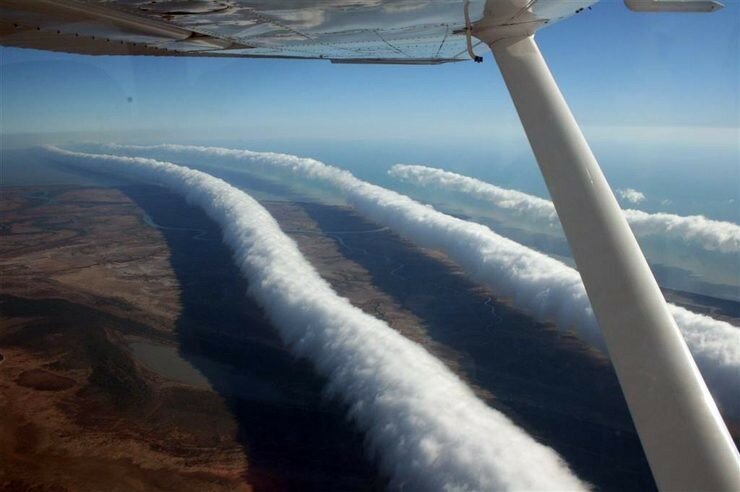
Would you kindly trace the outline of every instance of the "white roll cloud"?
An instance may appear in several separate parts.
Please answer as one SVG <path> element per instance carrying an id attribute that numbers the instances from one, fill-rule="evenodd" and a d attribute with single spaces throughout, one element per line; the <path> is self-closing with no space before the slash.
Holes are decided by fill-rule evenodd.
<path id="1" fill-rule="evenodd" d="M 254 199 L 225 182 L 202 172 L 173 164 L 145 158 L 80 153 L 48 148 L 54 157 L 128 173 L 136 173 L 148 181 L 160 183 L 186 197 L 189 202 L 202 208 L 222 229 L 225 243 L 231 248 L 236 263 L 250 285 L 250 291 L 273 321 L 283 340 L 294 353 L 309 359 L 329 383 L 329 389 L 346 403 L 351 417 L 366 434 L 371 449 L 377 454 L 382 468 L 391 478 L 391 487 L 407 490 L 471 491 L 492 490 L 583 490 L 588 487 L 575 476 L 553 450 L 540 444 L 499 412 L 487 406 L 456 376 L 442 363 L 417 344 L 405 338 L 382 321 L 365 313 L 337 294 L 300 253 L 295 243 L 284 234 L 270 214 Z"/>
<path id="2" fill-rule="evenodd" d="M 108 148 L 139 153 L 153 152 L 171 158 L 259 166 L 285 171 L 304 182 L 308 180 L 333 187 L 361 213 L 423 247 L 442 251 L 464 268 L 470 277 L 491 287 L 497 295 L 511 299 L 513 304 L 543 322 L 554 321 L 559 328 L 573 331 L 583 340 L 602 350 L 605 346 L 580 276 L 576 270 L 555 259 L 499 235 L 486 226 L 449 216 L 399 193 L 359 180 L 349 172 L 312 159 L 283 154 L 211 147 L 175 145 L 141 146 L 107 145 Z M 711 391 L 726 414 L 740 418 L 740 405 L 737 395 L 740 390 L 740 330 L 728 323 L 695 313 L 669 303 L 668 307 L 683 335 Z M 545 211 L 545 205 L 533 200 L 533 208 Z M 517 191 L 511 194 L 511 201 L 520 200 Z"/>
<path id="3" fill-rule="evenodd" d="M 480 180 L 455 173 L 425 166 L 396 164 L 389 171 L 390 175 L 405 182 L 429 188 L 456 192 L 477 198 L 540 225 L 555 226 L 559 225 L 555 209 L 551 201 L 518 191 L 502 188 Z M 729 222 L 712 220 L 702 216 L 682 216 L 666 213 L 649 213 L 628 208 L 624 213 L 635 234 L 639 236 L 661 235 L 666 238 L 682 242 L 690 242 L 706 250 L 734 254 L 740 253 L 740 226 Z M 638 203 L 645 200 L 644 193 L 631 189 L 617 191 L 622 198 L 632 203 Z"/>

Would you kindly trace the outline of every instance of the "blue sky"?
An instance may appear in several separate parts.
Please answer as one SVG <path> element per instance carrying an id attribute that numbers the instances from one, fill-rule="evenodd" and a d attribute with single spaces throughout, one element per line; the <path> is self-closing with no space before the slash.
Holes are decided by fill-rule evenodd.
<path id="1" fill-rule="evenodd" d="M 197 129 L 205 127 L 253 130 L 272 135 L 357 139 L 398 136 L 451 136 L 487 133 L 487 129 L 518 123 L 497 69 L 489 55 L 482 65 L 467 63 L 437 67 L 337 66 L 326 62 L 74 56 L 3 48 L 2 55 L 3 132 L 10 133 L 40 131 L 160 129 L 166 127 Z M 740 14 L 737 0 L 729 1 L 726 9 L 714 14 L 636 14 L 626 10 L 621 1 L 605 0 L 596 5 L 593 10 L 542 30 L 537 39 L 582 126 L 675 126 L 738 127 L 739 50 L 738 45 Z"/>
<path id="2" fill-rule="evenodd" d="M 534 161 L 498 69 L 488 53 L 483 64 L 463 63 L 431 67 L 333 65 L 328 62 L 201 58 L 91 57 L 2 48 L 0 55 L 4 144 L 9 145 L 26 140 L 7 134 L 70 132 L 108 132 L 107 138 L 124 141 L 239 142 L 253 148 L 301 153 L 344 163 L 352 156 L 367 169 L 409 160 L 459 170 L 485 178 L 507 179 L 510 184 L 541 194 L 545 191 L 533 167 L 519 168 Z M 626 178 L 642 175 L 647 180 L 669 172 L 685 178 L 675 186 L 690 188 L 695 178 L 680 170 L 715 167 L 705 189 L 722 190 L 723 197 L 738 187 L 740 152 L 740 3 L 729 0 L 725 9 L 713 14 L 636 14 L 626 9 L 621 0 L 603 0 L 590 11 L 539 31 L 538 42 L 566 97 L 604 167 L 616 183 L 637 186 Z M 354 149 L 365 149 L 362 157 L 352 154 Z M 482 167 L 492 161 L 498 167 Z"/>

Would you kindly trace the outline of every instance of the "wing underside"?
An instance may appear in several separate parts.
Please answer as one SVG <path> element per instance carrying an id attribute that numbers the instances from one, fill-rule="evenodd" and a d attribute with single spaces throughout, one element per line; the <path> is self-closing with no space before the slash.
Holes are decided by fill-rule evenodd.
<path id="1" fill-rule="evenodd" d="M 464 9 L 467 2 L 471 20 L 478 19 L 492 11 L 502 25 L 538 27 L 573 14 L 582 1 L 574 0 L 407 0 L 210 0 L 0 0 L 0 45 L 95 55 L 140 55 L 250 57 L 324 59 L 345 63 L 436 64 L 467 59 Z"/>

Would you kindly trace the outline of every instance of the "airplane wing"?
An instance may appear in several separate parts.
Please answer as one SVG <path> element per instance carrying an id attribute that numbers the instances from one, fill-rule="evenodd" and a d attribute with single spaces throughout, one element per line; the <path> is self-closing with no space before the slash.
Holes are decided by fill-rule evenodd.
<path id="1" fill-rule="evenodd" d="M 576 14 L 597 0 L 498 0 L 492 1 L 481 0 L 276 0 L 0 0 L 0 45 L 93 55 L 134 55 L 248 57 L 323 59 L 344 63 L 434 64 L 470 60 L 467 44 L 465 10 L 474 21 L 492 13 L 495 23 L 532 32 L 542 26 Z"/>

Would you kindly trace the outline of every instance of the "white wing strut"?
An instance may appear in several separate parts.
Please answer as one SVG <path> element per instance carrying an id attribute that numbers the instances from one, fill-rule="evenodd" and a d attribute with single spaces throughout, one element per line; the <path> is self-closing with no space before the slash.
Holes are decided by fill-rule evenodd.
<path id="1" fill-rule="evenodd" d="M 656 482 L 661 490 L 740 491 L 740 457 L 687 347 L 666 307 L 664 298 L 609 186 L 581 131 L 558 88 L 532 36 L 495 40 L 490 45 L 504 78 L 548 187 L 580 272 Z"/>

